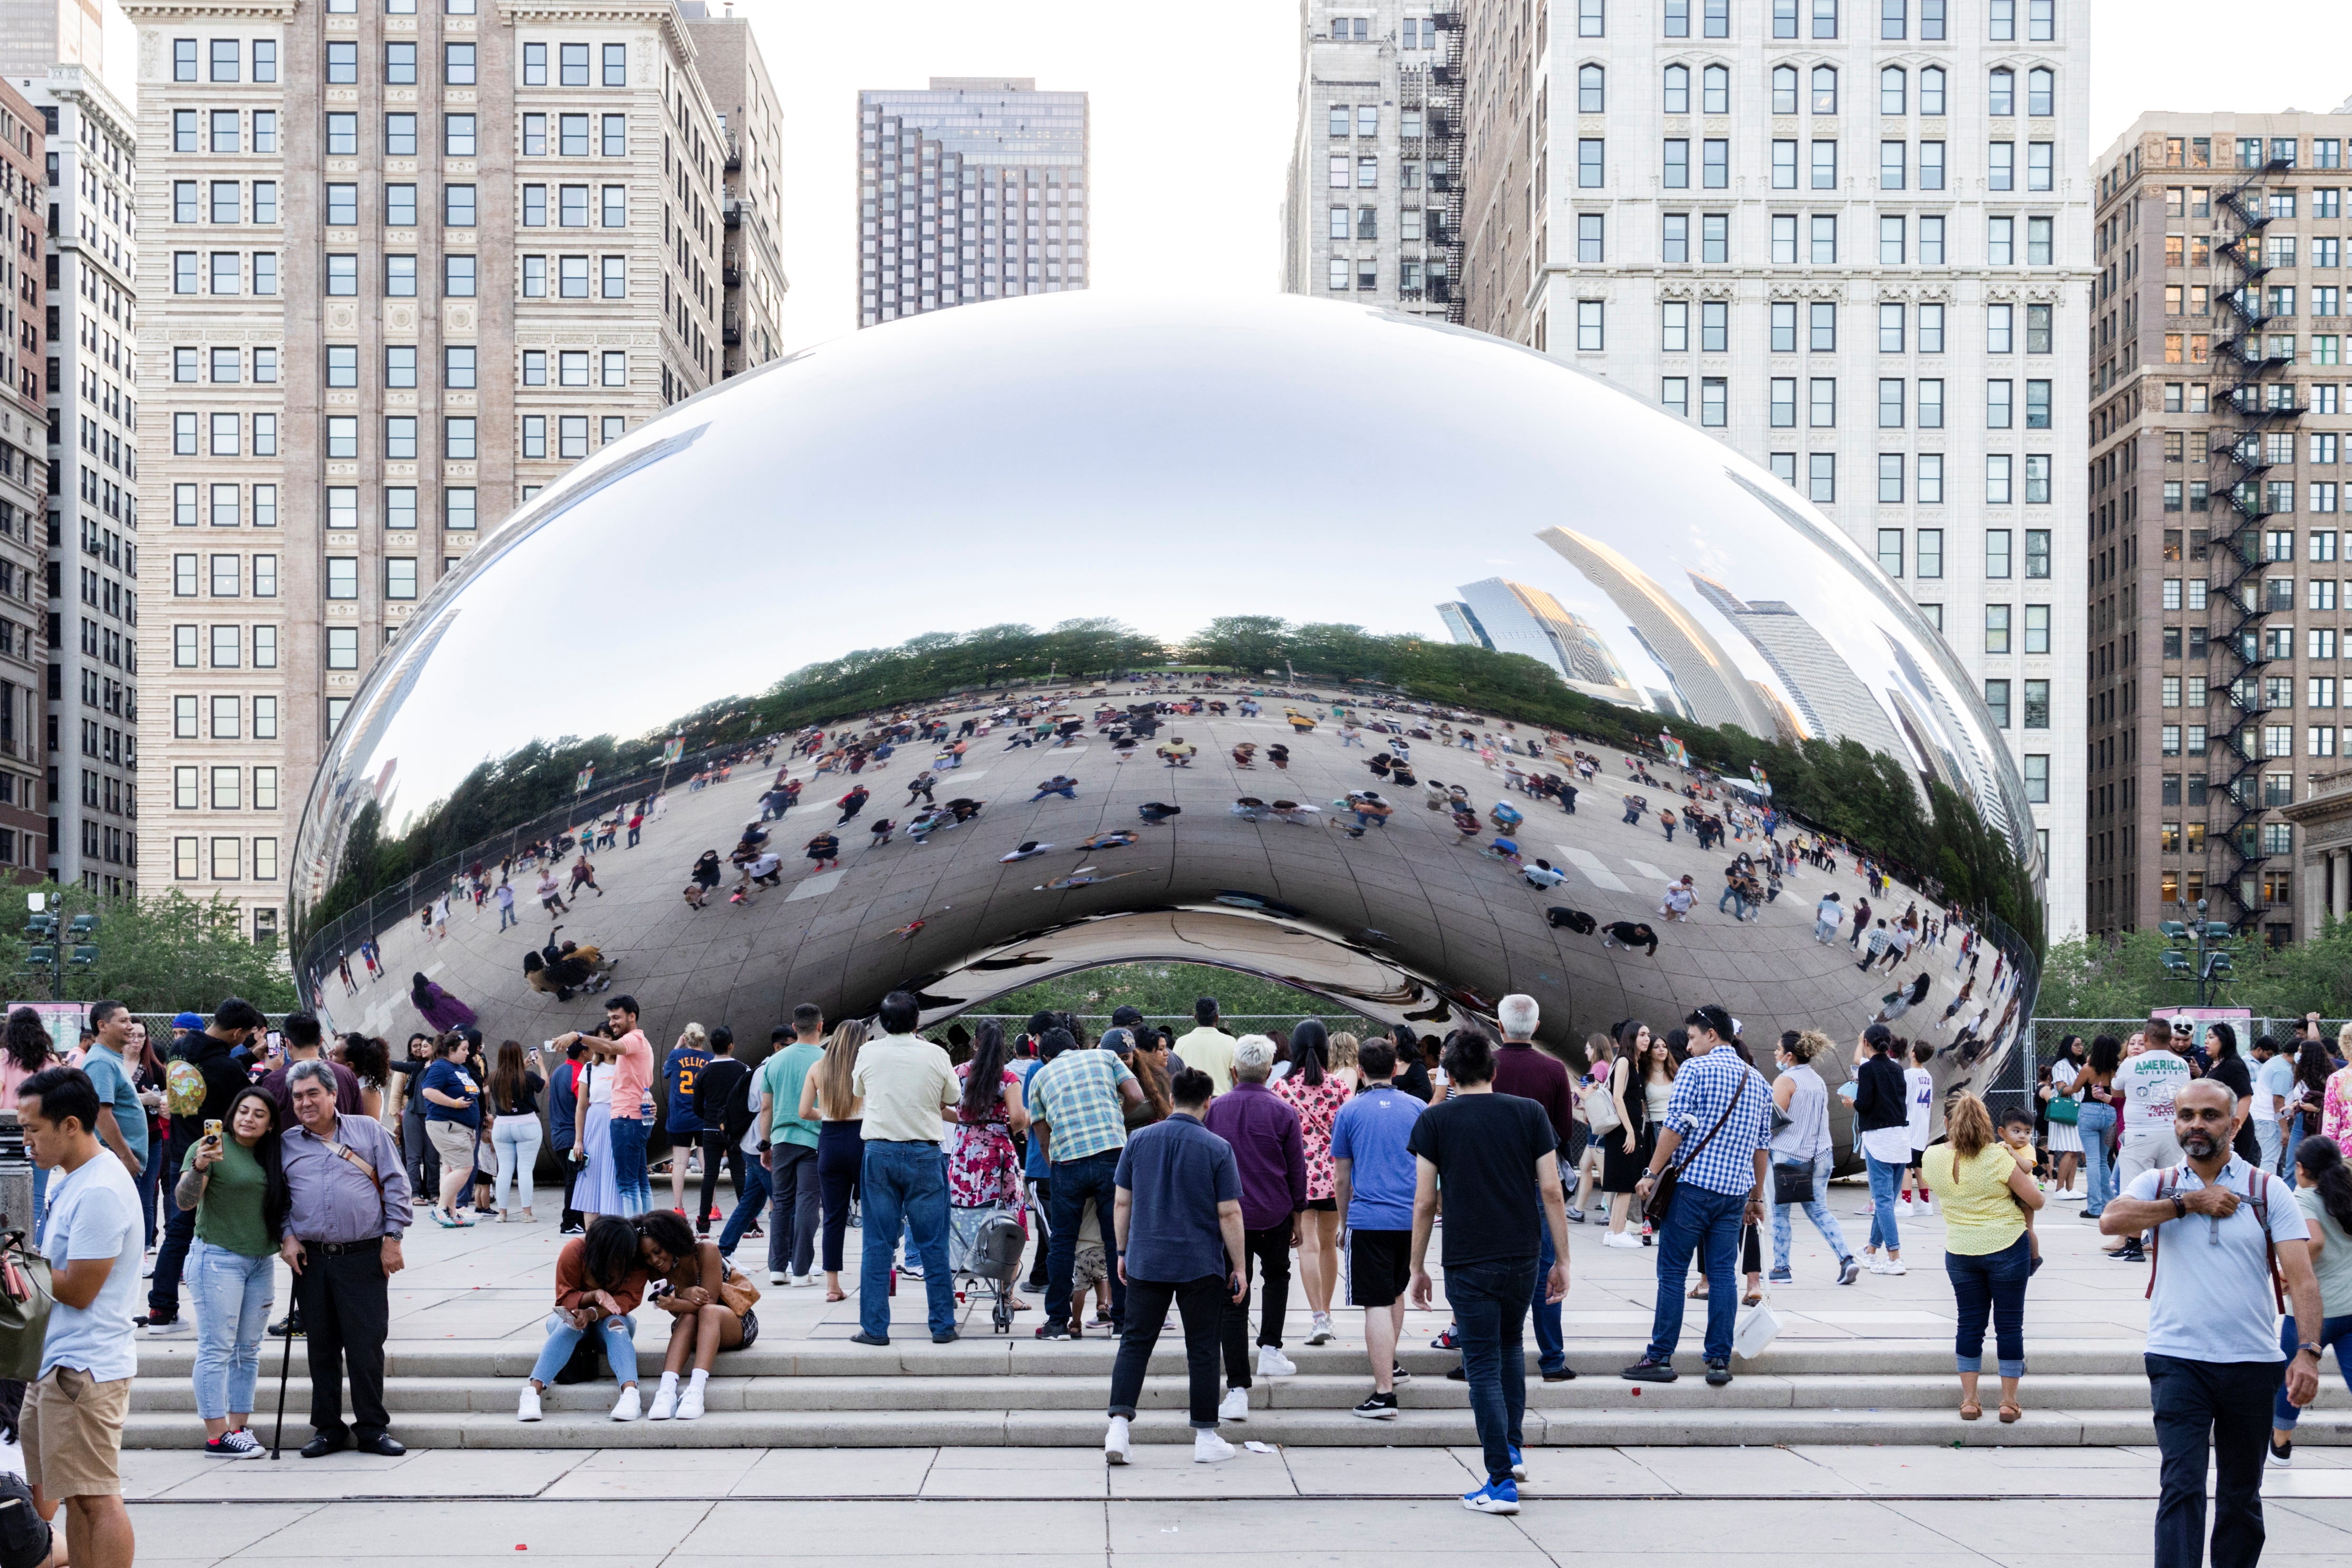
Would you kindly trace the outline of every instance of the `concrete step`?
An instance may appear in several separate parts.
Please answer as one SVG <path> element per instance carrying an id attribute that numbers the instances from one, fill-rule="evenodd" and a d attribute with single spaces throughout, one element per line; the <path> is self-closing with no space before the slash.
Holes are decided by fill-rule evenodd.
<path id="1" fill-rule="evenodd" d="M 890 1412 L 943 1415 L 1012 1410 L 1040 1413 L 1100 1410 L 1108 1394 L 1108 1377 L 844 1377 L 738 1376 L 724 1363 L 706 1392 L 711 1412 L 859 1415 Z M 1635 1384 L 1604 1372 L 1560 1383 L 1528 1382 L 1528 1407 L 1559 1413 L 1664 1410 L 1895 1411 L 1942 1410 L 1958 1403 L 1952 1374 L 1738 1375 L 1727 1388 L 1709 1388 L 1695 1368 L 1675 1384 Z M 520 1379 L 408 1377 L 387 1381 L 386 1403 L 396 1416 L 511 1413 Z M 1311 1374 L 1256 1381 L 1249 1393 L 1254 1410 L 1302 1414 L 1348 1412 L 1367 1394 L 1370 1376 L 1360 1368 L 1349 1375 Z M 2146 1377 L 2123 1374 L 2043 1375 L 2030 1372 L 2028 1386 L 2044 1403 L 2078 1412 L 2145 1412 L 2149 1400 Z M 1399 1385 L 1401 1405 L 1409 1411 L 1466 1411 L 1467 1385 L 1434 1375 L 1414 1377 Z M 192 1415 L 195 1408 L 193 1385 L 184 1379 L 142 1379 L 132 1388 L 132 1410 L 141 1413 Z M 542 1402 L 549 1414 L 596 1415 L 609 1409 L 614 1392 L 610 1381 L 548 1389 Z M 1181 1410 L 1188 1394 L 1180 1368 L 1177 1375 L 1149 1376 L 1138 1402 L 1144 1410 Z M 2324 1393 L 2314 1411 L 2352 1414 L 2352 1396 L 2340 1386 Z M 288 1408 L 307 1411 L 310 1387 L 306 1378 L 289 1383 Z M 658 1379 L 656 1366 L 640 1369 L 648 1388 Z M 275 1409 L 275 1389 L 264 1387 L 261 1402 Z"/>
<path id="2" fill-rule="evenodd" d="M 519 1423 L 509 1403 L 504 1412 L 399 1414 L 394 1434 L 412 1448 L 490 1447 L 542 1449 L 722 1447 L 1096 1447 L 1104 1436 L 1104 1417 L 1097 1410 L 800 1412 L 715 1410 L 696 1422 L 615 1423 L 595 1413 L 551 1412 L 541 1423 Z M 1697 1402 L 1671 1407 L 1591 1410 L 1529 1408 L 1524 1424 L 1530 1447 L 1916 1445 L 2011 1447 L 2151 1445 L 2155 1431 L 2147 1410 L 2078 1410 L 2034 1404 L 2017 1425 L 1959 1421 L 1954 1410 L 1701 1408 Z M 1363 1420 L 1340 1410 L 1271 1410 L 1223 1429 L 1229 1438 L 1304 1447 L 1460 1447 L 1477 1441 L 1467 1410 L 1413 1411 L 1389 1422 Z M 125 1422 L 126 1448 L 189 1448 L 201 1442 L 201 1431 L 188 1415 L 134 1412 Z M 1133 1436 L 1143 1443 L 1189 1443 L 1191 1434 L 1182 1410 L 1152 1408 L 1138 1415 Z M 2352 1445 L 2352 1415 L 2333 1410 L 2305 1416 L 2297 1442 L 2314 1447 Z M 287 1438 L 290 1446 L 309 1438 L 299 1407 L 289 1407 Z M 271 1419 L 266 1411 L 256 1422 L 259 1436 L 268 1437 Z"/>

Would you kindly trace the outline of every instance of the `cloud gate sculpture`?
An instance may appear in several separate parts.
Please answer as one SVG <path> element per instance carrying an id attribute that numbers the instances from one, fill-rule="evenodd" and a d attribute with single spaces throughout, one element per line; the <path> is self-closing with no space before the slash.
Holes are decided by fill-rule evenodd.
<path id="1" fill-rule="evenodd" d="M 849 1016 L 907 987 L 936 1023 L 1040 978 L 1113 961 L 1204 961 L 1288 981 L 1345 1009 L 1438 1033 L 1516 990 L 1535 994 L 1556 1048 L 1633 1017 L 1664 1029 L 1702 1001 L 1727 1005 L 1765 1063 L 1781 1028 L 1819 1027 L 1844 1046 L 1873 1016 L 1937 1045 L 1943 1085 L 1987 1083 L 2025 1029 L 2037 971 L 2039 868 L 2022 791 L 1990 720 L 1943 642 L 1852 540 L 1763 468 L 1611 384 L 1490 337 L 1339 303 L 1286 298 L 1213 308 L 1075 294 L 945 312 L 813 347 L 680 405 L 601 451 L 511 516 L 425 603 L 352 702 L 310 795 L 297 851 L 297 969 L 335 1026 L 400 1037 L 417 1027 L 404 977 L 420 971 L 476 1009 L 490 1036 L 538 1039 L 597 1019 L 602 984 L 633 993 L 665 1042 L 692 1018 L 756 1044 L 802 1000 Z M 800 784 L 749 888 L 729 858 L 781 774 Z M 551 858 L 555 906 L 528 850 L 603 822 L 622 825 L 575 889 L 576 847 Z M 1864 900 L 1904 949 L 1874 963 L 1852 918 Z M 520 924 L 469 890 L 506 871 Z M 1548 774 L 1577 787 L 1573 814 L 1524 783 Z M 456 888 L 446 937 L 418 913 Z M 1815 910 L 1833 891 L 1841 924 L 1819 941 Z M 368 980 L 366 942 L 391 979 Z"/>

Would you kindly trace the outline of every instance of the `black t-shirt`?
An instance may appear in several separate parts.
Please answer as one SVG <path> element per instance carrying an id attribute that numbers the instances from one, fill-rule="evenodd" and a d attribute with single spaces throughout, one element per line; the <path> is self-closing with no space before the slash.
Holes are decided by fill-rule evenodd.
<path id="1" fill-rule="evenodd" d="M 2206 1074 L 2207 1079 L 2228 1086 L 2242 1103 L 2249 1100 L 2253 1092 L 2251 1074 L 2243 1058 L 2234 1056 L 2214 1060 Z M 2234 1151 L 2250 1161 L 2259 1162 L 2261 1146 L 2253 1130 L 2252 1119 L 2250 1113 L 2241 1125 L 2233 1142 Z"/>
<path id="2" fill-rule="evenodd" d="M 698 1078 L 692 1099 L 695 1111 L 706 1129 L 719 1131 L 730 1140 L 739 1139 L 748 1125 L 748 1084 L 752 1069 L 746 1064 L 731 1056 L 713 1056 L 706 1064 Z"/>
<path id="3" fill-rule="evenodd" d="M 491 1112 L 495 1116 L 536 1114 L 539 1096 L 545 1088 L 545 1081 L 540 1073 L 527 1069 L 524 1076 L 523 1093 L 519 1102 L 509 1103 L 492 1096 Z"/>
<path id="4" fill-rule="evenodd" d="M 1538 1257 L 1543 1221 L 1536 1178 L 1536 1162 L 1558 1146 L 1544 1108 L 1535 1101 L 1500 1093 L 1473 1093 L 1433 1104 L 1414 1121 L 1408 1150 L 1437 1166 L 1444 1215 L 1443 1260 L 1447 1267 L 1496 1262 L 1532 1262 Z"/>

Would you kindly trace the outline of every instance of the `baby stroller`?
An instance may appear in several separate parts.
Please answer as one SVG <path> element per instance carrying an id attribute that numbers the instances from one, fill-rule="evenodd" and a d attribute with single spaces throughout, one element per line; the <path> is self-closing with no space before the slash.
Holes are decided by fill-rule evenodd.
<path id="1" fill-rule="evenodd" d="M 950 1261 L 960 1299 L 969 1300 L 974 1293 L 984 1291 L 992 1300 L 992 1323 L 996 1333 L 1009 1333 L 1013 1318 L 1013 1286 L 1022 1266 L 1027 1237 L 1021 1215 L 1010 1205 L 950 1209 Z"/>

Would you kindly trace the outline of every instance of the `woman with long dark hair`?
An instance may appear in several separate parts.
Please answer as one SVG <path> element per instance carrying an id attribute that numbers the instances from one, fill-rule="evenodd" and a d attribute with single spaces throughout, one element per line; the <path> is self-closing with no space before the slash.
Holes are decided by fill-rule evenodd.
<path id="1" fill-rule="evenodd" d="M 983 1020 L 977 1028 L 971 1058 L 956 1069 L 965 1087 L 956 1108 L 948 1163 L 951 1259 L 959 1270 L 971 1258 L 982 1223 L 996 1213 L 1009 1212 L 1025 1218 L 1019 1156 L 1013 1142 L 1014 1135 L 1025 1133 L 1028 1124 L 1020 1074 L 1009 1065 L 1002 1026 L 993 1020 Z"/>
<path id="2" fill-rule="evenodd" d="M 362 1114 L 373 1120 L 385 1121 L 386 1093 L 391 1075 L 389 1046 L 383 1038 L 351 1033 L 338 1037 L 331 1055 L 351 1069 L 360 1084 Z"/>
<path id="3" fill-rule="evenodd" d="M 2117 1037 L 2103 1034 L 2093 1037 L 2077 1086 L 2082 1096 L 2077 1124 L 2084 1158 L 2086 1188 L 2084 1219 L 2096 1220 L 2117 1192 L 2111 1144 L 2119 1116 L 2120 1096 L 2112 1086 L 2122 1061 L 2122 1044 Z"/>
<path id="4" fill-rule="evenodd" d="M 862 1163 L 862 1101 L 852 1087 L 857 1058 L 871 1027 L 865 1020 L 851 1020 L 836 1026 L 824 1046 L 824 1058 L 805 1075 L 796 1115 L 820 1121 L 817 1163 L 822 1223 L 822 1265 L 826 1277 L 826 1301 L 845 1300 L 839 1279 L 850 1207 L 856 1198 Z"/>
<path id="5" fill-rule="evenodd" d="M 538 1102 L 546 1083 L 536 1068 L 537 1051 L 527 1052 L 519 1041 L 501 1041 L 488 1083 L 488 1110 L 491 1116 L 491 1137 L 497 1162 L 493 1203 L 501 1224 L 510 1219 L 508 1201 L 510 1189 L 525 1223 L 535 1222 L 533 1173 L 542 1138 Z"/>
<path id="6" fill-rule="evenodd" d="M 2322 1321 L 2316 1332 L 2305 1331 L 2290 1310 L 2281 1324 L 2282 1356 L 2292 1356 L 2297 1344 L 2315 1342 L 2334 1349 L 2338 1369 L 2352 1389 L 2352 1171 L 2335 1139 L 2315 1133 L 2304 1139 L 2295 1152 L 2295 1201 L 2305 1216 L 2312 1265 L 2320 1288 Z M 2275 1394 L 2271 1451 L 2273 1461 L 2283 1466 L 2292 1462 L 2293 1436 L 2300 1413 L 2281 1390 Z"/>
<path id="7" fill-rule="evenodd" d="M 478 1021 L 473 1010 L 419 972 L 413 974 L 410 999 L 413 1005 L 436 1032 L 443 1033 L 473 1026 Z"/>
<path id="8" fill-rule="evenodd" d="M 615 1214 L 592 1218 L 583 1235 L 564 1244 L 556 1265 L 554 1310 L 547 1323 L 547 1338 L 520 1399 L 519 1420 L 535 1423 L 542 1418 L 541 1395 L 570 1361 L 580 1342 L 592 1331 L 600 1334 L 609 1367 L 621 1391 L 611 1415 L 614 1421 L 635 1421 L 642 1413 L 631 1314 L 641 1302 L 646 1285 L 646 1269 L 636 1228 Z"/>
<path id="9" fill-rule="evenodd" d="M 4 1028 L 0 1028 L 0 1108 L 13 1110 L 16 1107 L 18 1087 L 30 1077 L 59 1060 L 51 1037 L 39 1015 L 28 1007 L 20 1006 L 10 1010 Z M 37 1235 L 45 1214 L 49 1170 L 37 1163 L 34 1163 L 34 1234 Z"/>
<path id="10" fill-rule="evenodd" d="M 2076 1086 L 2087 1064 L 2084 1037 L 2071 1033 L 2061 1039 L 2058 1055 L 2052 1063 L 2046 1090 L 2042 1095 L 2048 1130 L 2048 1151 L 2057 1166 L 2056 1191 L 2050 1195 L 2060 1201 L 2071 1201 L 2078 1195 L 2072 1190 L 2077 1163 L 2084 1152 L 2079 1128 L 2079 1101 Z"/>
<path id="11" fill-rule="evenodd" d="M 1337 1240 L 1340 1218 L 1336 1206 L 1336 1169 L 1330 1152 L 1331 1131 L 1339 1112 L 1352 1094 L 1349 1080 L 1329 1070 L 1329 1039 L 1327 1027 L 1318 1018 L 1301 1019 L 1290 1037 L 1291 1071 L 1271 1084 L 1273 1093 L 1293 1108 L 1299 1121 L 1307 1175 L 1307 1205 L 1297 1219 L 1299 1269 L 1312 1315 L 1307 1344 L 1322 1344 L 1332 1337 L 1330 1310 L 1340 1273 Z"/>
<path id="12" fill-rule="evenodd" d="M 190 1148 L 173 1196 L 182 1208 L 195 1211 L 194 1232 L 185 1267 L 199 1335 L 193 1376 L 196 1404 L 206 1432 L 205 1450 L 217 1457 L 261 1458 L 265 1447 L 247 1430 L 257 1383 L 260 1344 L 272 1302 L 278 1238 L 288 1210 L 288 1190 L 282 1169 L 276 1101 L 267 1090 L 254 1087 L 238 1090 L 221 1122 Z"/>
<path id="13" fill-rule="evenodd" d="M 647 1273 L 649 1302 L 673 1316 L 662 1379 L 647 1414 L 648 1420 L 694 1420 L 705 1414 L 705 1388 L 718 1352 L 750 1347 L 757 1339 L 760 1325 L 752 1307 L 758 1298 L 757 1289 L 720 1254 L 715 1242 L 697 1238 L 682 1215 L 658 1209 L 635 1216 L 640 1258 Z M 691 1381 L 679 1383 L 692 1362 Z"/>
<path id="14" fill-rule="evenodd" d="M 2285 1158 L 2291 1170 L 2294 1164 L 2296 1148 L 2304 1138 L 2319 1135 L 2329 1079 L 2335 1071 L 2335 1064 L 2326 1046 L 2315 1034 L 2300 1042 L 2294 1062 L 2294 1085 L 2282 1115 Z"/>
<path id="15" fill-rule="evenodd" d="M 392 1065 L 395 1082 L 392 1099 L 399 1107 L 395 1133 L 413 1194 L 429 1194 L 438 1193 L 439 1157 L 427 1134 L 421 1090 L 423 1075 L 435 1059 L 433 1037 L 419 1031 L 407 1037 L 403 1057 Z"/>
<path id="16" fill-rule="evenodd" d="M 2230 1089 L 2241 1108 L 2248 1108 L 2253 1093 L 2252 1074 L 2242 1054 L 2233 1026 L 2223 1021 L 2214 1021 L 2207 1026 L 2209 1062 L 2205 1077 Z M 2260 1164 L 2261 1151 L 2250 1110 L 2240 1121 L 2233 1142 L 2234 1152 L 2251 1163 Z"/>
<path id="17" fill-rule="evenodd" d="M 1611 1195 L 1609 1230 L 1602 1245 L 1613 1247 L 1631 1247 L 1651 1244 L 1646 1224 L 1637 1237 L 1627 1230 L 1634 1189 L 1654 1148 L 1654 1129 L 1650 1109 L 1654 1102 L 1661 1115 L 1669 1097 L 1677 1060 L 1643 1021 L 1627 1019 L 1617 1029 L 1618 1049 L 1610 1068 L 1610 1100 L 1619 1126 L 1603 1137 L 1603 1166 L 1600 1190 Z"/>
<path id="18" fill-rule="evenodd" d="M 473 1167 L 473 1149 L 479 1123 L 480 1082 L 465 1066 L 471 1046 L 465 1036 L 452 1030 L 435 1042 L 433 1061 L 425 1069 L 420 1084 L 426 1133 L 441 1160 L 441 1182 L 436 1205 L 427 1212 L 443 1227 L 457 1227 L 474 1223 L 456 1216 L 456 1204 L 469 1182 Z"/>

